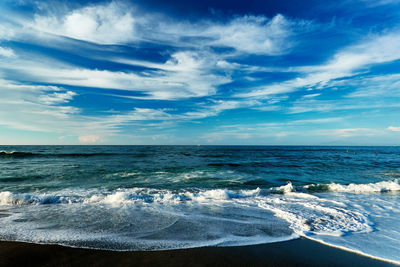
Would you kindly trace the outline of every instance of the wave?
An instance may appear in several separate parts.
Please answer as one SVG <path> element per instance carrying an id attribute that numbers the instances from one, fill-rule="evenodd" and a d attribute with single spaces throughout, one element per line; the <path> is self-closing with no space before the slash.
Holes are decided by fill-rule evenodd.
<path id="1" fill-rule="evenodd" d="M 0 192 L 0 205 L 27 205 L 31 204 L 35 205 L 44 204 L 62 204 L 85 203 L 103 203 L 115 205 L 142 203 L 161 203 L 168 204 L 175 203 L 175 204 L 187 201 L 193 201 L 202 202 L 211 200 L 215 201 L 222 200 L 245 198 L 259 194 L 261 190 L 258 188 L 254 190 L 245 190 L 233 191 L 225 189 L 202 190 L 198 190 L 175 192 L 168 190 L 141 188 L 133 188 L 129 189 L 120 189 L 113 191 L 89 191 L 71 190 L 55 192 L 52 194 L 46 193 L 40 194 L 18 193 L 14 193 L 7 191 Z"/>
<path id="2" fill-rule="evenodd" d="M 329 192 L 352 193 L 364 194 L 371 193 L 377 193 L 396 192 L 400 191 L 400 186 L 399 179 L 395 179 L 388 181 L 382 181 L 374 183 L 360 184 L 355 184 L 353 183 L 346 185 L 336 183 L 318 184 L 310 184 L 302 186 L 296 186 L 289 182 L 285 185 L 269 188 L 270 193 L 287 194 L 294 192 L 299 193 L 307 193 L 309 194 L 323 192 Z"/>
<path id="3" fill-rule="evenodd" d="M 335 183 L 323 184 L 315 184 L 307 185 L 302 188 L 306 189 L 309 192 L 332 192 L 355 193 L 376 193 L 393 192 L 400 191 L 399 179 L 395 179 L 391 181 L 383 181 L 374 183 L 360 184 L 353 184 L 353 183 L 346 185 L 339 184 Z"/>
<path id="4" fill-rule="evenodd" d="M 9 151 L 0 151 L 0 157 L 25 157 L 34 156 L 35 154 L 36 153 L 25 152 Z"/>
<path id="5" fill-rule="evenodd" d="M 312 193 L 327 192 L 358 193 L 364 194 L 371 193 L 400 192 L 400 184 L 398 178 L 390 181 L 383 181 L 375 183 L 361 184 L 352 184 L 344 185 L 335 183 L 323 184 L 312 184 L 301 186 L 296 186 L 289 182 L 285 185 L 263 189 L 257 188 L 253 190 L 241 190 L 217 189 L 202 190 L 198 189 L 182 190 L 173 191 L 164 189 L 141 188 L 119 189 L 113 192 L 106 191 L 102 192 L 93 191 L 93 190 L 84 191 L 77 195 L 77 191 L 73 190 L 69 191 L 62 191 L 51 194 L 46 193 L 42 194 L 14 193 L 7 191 L 0 192 L 0 205 L 46 204 L 61 204 L 102 202 L 110 204 L 133 204 L 137 202 L 158 203 L 178 203 L 186 201 L 226 200 L 239 199 L 260 196 L 267 196 L 271 194 L 284 194 L 288 195 L 293 194 L 307 198 L 316 198 Z M 130 173 L 126 175 L 134 175 Z"/>

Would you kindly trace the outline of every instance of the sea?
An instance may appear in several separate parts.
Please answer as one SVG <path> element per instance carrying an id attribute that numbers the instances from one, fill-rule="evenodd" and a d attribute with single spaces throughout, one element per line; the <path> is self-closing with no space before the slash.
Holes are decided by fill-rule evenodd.
<path id="1" fill-rule="evenodd" d="M 208 246 L 237 246 L 277 242 L 305 237 L 325 244 L 383 260 L 400 264 L 400 147 L 276 146 L 3 146 L 0 149 L 0 240 L 62 245 L 74 247 L 122 251 L 139 251 L 181 249 Z"/>

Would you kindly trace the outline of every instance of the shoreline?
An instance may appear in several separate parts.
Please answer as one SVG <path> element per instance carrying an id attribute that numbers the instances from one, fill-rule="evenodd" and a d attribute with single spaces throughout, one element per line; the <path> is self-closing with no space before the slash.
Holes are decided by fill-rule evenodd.
<path id="1" fill-rule="evenodd" d="M 228 247 L 206 247 L 186 249 L 157 251 L 135 251 L 125 252 L 66 247 L 59 245 L 48 245 L 18 242 L 0 241 L 0 266 L 7 266 L 133 266 L 353 266 L 399 266 L 393 263 L 376 259 L 328 245 L 306 238 L 301 238 L 287 241 L 255 245 Z"/>
<path id="2" fill-rule="evenodd" d="M 370 255 L 363 252 L 340 246 L 327 243 L 321 240 L 315 239 L 308 237 L 301 237 L 307 239 L 308 239 L 314 242 L 320 243 L 320 244 L 338 249 L 343 250 L 347 252 L 353 253 L 365 257 L 380 261 L 385 262 L 392 264 L 396 266 L 400 266 L 400 262 L 396 262 L 396 261 L 383 258 L 375 256 Z"/>

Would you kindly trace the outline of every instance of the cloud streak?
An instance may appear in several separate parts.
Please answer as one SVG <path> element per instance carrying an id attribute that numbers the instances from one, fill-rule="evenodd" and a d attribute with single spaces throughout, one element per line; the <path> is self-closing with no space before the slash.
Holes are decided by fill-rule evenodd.
<path id="1" fill-rule="evenodd" d="M 236 96 L 245 98 L 258 97 L 268 98 L 272 95 L 290 93 L 302 89 L 322 89 L 330 86 L 329 82 L 339 79 L 347 78 L 368 70 L 372 65 L 390 62 L 400 59 L 400 36 L 398 32 L 394 32 L 378 36 L 373 36 L 358 44 L 343 49 L 337 53 L 326 63 L 321 65 L 300 67 L 292 68 L 296 71 L 302 74 L 300 77 L 277 84 L 267 86 L 263 86 L 255 88 L 249 92 L 237 94 Z"/>
<path id="2" fill-rule="evenodd" d="M 116 89 L 143 93 L 145 95 L 135 97 L 138 99 L 177 99 L 206 96 L 215 94 L 218 86 L 230 82 L 230 78 L 224 74 L 214 74 L 213 69 L 217 67 L 211 56 L 202 56 L 198 53 L 194 52 L 178 52 L 171 55 L 171 58 L 163 64 L 160 64 L 160 69 L 136 73 L 132 72 L 101 70 L 82 68 L 77 68 L 55 61 L 43 64 L 36 61 L 32 61 L 17 59 L 13 61 L 8 61 L 8 65 L 3 65 L 0 69 L 16 71 L 22 73 L 32 81 L 42 83 L 61 84 L 65 85 L 89 87 L 108 89 Z"/>

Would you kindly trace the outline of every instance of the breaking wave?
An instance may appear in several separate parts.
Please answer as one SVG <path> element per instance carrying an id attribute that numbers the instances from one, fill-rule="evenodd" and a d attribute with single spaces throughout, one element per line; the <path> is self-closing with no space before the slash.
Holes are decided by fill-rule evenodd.
<path id="1" fill-rule="evenodd" d="M 346 185 L 339 184 L 335 183 L 323 184 L 314 184 L 303 186 L 307 191 L 314 192 L 320 192 L 327 191 L 332 192 L 355 193 L 378 193 L 391 192 L 400 191 L 399 179 L 395 179 L 391 181 L 383 181 L 375 183 L 359 184 L 353 184 L 353 183 Z"/>
<path id="2" fill-rule="evenodd" d="M 358 193 L 376 193 L 395 192 L 400 191 L 400 186 L 398 178 L 391 181 L 383 181 L 375 183 L 361 184 L 352 184 L 344 185 L 335 183 L 323 184 L 313 184 L 302 186 L 294 186 L 290 181 L 285 185 L 268 189 L 240 190 L 217 189 L 203 190 L 195 189 L 174 191 L 163 189 L 140 188 L 120 189 L 113 192 L 108 191 L 93 193 L 93 190 L 84 191 L 77 195 L 74 190 L 54 192 L 55 194 L 44 193 L 42 194 L 14 193 L 6 191 L 0 193 L 0 205 L 48 204 L 62 204 L 102 202 L 112 204 L 133 204 L 138 202 L 155 203 L 178 203 L 188 201 L 195 201 L 199 202 L 211 200 L 227 200 L 240 199 L 261 196 L 265 197 L 271 194 L 281 194 L 302 196 L 306 198 L 316 198 L 312 193 L 325 192 Z"/>

